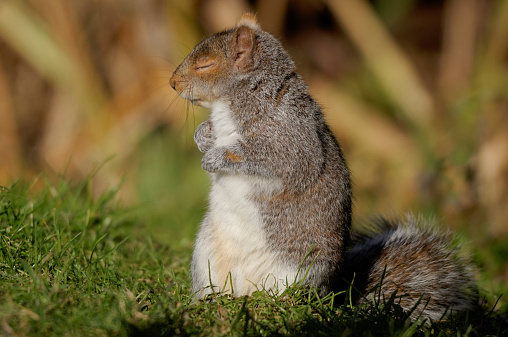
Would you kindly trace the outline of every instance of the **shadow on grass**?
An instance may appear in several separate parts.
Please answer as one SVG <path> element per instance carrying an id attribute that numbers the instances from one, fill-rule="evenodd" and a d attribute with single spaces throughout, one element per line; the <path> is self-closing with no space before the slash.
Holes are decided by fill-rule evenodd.
<path id="1" fill-rule="evenodd" d="M 421 322 L 412 322 L 399 306 L 395 304 L 389 307 L 378 307 L 370 306 L 341 308 L 337 310 L 324 310 L 320 311 L 310 310 L 300 319 L 290 319 L 274 312 L 272 316 L 259 317 L 258 311 L 265 309 L 250 305 L 243 305 L 241 310 L 219 314 L 220 308 L 216 313 L 217 320 L 213 321 L 208 318 L 201 320 L 199 316 L 187 315 L 187 309 L 171 317 L 169 312 L 166 317 L 160 317 L 156 320 L 139 325 L 124 323 L 129 337 L 136 337 L 153 336 L 157 337 L 174 336 L 210 336 L 221 335 L 246 336 L 395 336 L 508 336 L 508 321 L 505 314 L 494 312 L 485 306 L 480 306 L 476 309 L 468 313 L 446 321 L 433 323 L 428 326 Z M 188 307 L 189 312 L 197 309 Z M 245 298 L 244 303 L 250 302 Z M 209 306 L 216 306 L 213 302 Z"/>
<path id="2" fill-rule="evenodd" d="M 174 326 L 175 322 L 172 320 L 168 319 L 168 321 L 164 321 L 156 322 L 141 327 L 134 325 L 130 323 L 124 323 L 127 331 L 129 337 L 163 337 L 180 335 L 184 336 L 188 334 L 182 334 L 180 330 Z"/>

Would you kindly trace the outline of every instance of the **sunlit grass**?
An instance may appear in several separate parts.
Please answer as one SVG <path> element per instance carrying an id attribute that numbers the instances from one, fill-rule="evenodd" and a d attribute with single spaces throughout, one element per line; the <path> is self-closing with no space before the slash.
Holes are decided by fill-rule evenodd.
<path id="1" fill-rule="evenodd" d="M 354 17 L 346 14 L 354 8 L 330 6 L 334 1 L 300 2 L 303 7 L 275 6 L 269 1 L 249 1 L 251 8 L 291 51 L 314 96 L 323 106 L 328 122 L 342 145 L 353 175 L 356 219 L 409 211 L 439 218 L 449 228 L 464 235 L 480 271 L 480 287 L 488 304 L 471 319 L 438 325 L 431 331 L 409 322 L 393 308 L 333 308 L 311 296 L 306 289 L 294 289 L 281 299 L 259 294 L 249 299 L 220 298 L 194 304 L 190 291 L 188 268 L 194 237 L 205 210 L 209 183 L 207 174 L 200 169 L 200 155 L 192 141 L 193 130 L 206 116 L 179 99 L 167 83 L 171 72 L 201 37 L 224 28 L 224 22 L 234 22 L 248 6 L 204 7 L 208 1 L 143 1 L 135 11 L 128 1 L 107 2 L 37 1 L 12 2 L 0 0 L 1 63 L 0 68 L 0 184 L 7 184 L 0 192 L 0 335 L 255 335 L 436 335 L 499 334 L 500 316 L 487 316 L 500 294 L 507 294 L 506 206 L 506 159 L 507 43 L 508 1 L 491 2 L 449 1 L 432 6 L 442 8 L 441 30 L 433 35 L 427 30 L 434 21 L 417 16 L 425 25 L 410 40 L 424 34 L 440 41 L 435 48 L 416 44 L 411 51 L 397 26 L 412 14 L 429 13 L 424 1 L 359 1 Z M 306 33 L 312 40 L 338 44 L 346 72 L 334 76 L 315 66 L 321 58 L 329 59 L 328 47 L 313 55 L 302 53 Z M 28 185 L 21 182 L 43 171 L 54 171 L 79 179 L 74 184 L 65 179 L 40 177 Z M 298 11 L 308 12 L 315 25 L 300 31 Z M 92 169 L 112 157 L 95 176 L 85 179 Z M 420 105 L 408 102 L 407 90 L 418 94 Z M 504 295 L 495 309 L 505 314 L 508 306 Z M 123 178 L 119 193 L 98 193 L 112 188 Z M 334 22 L 325 28 L 319 25 L 324 13 Z M 394 56 L 381 61 L 382 50 L 389 50 Z M 376 32 L 361 30 L 370 21 Z M 401 62 L 405 71 L 394 79 Z M 422 67 L 420 53 L 430 59 Z"/>
<path id="2" fill-rule="evenodd" d="M 113 203 L 114 190 L 93 199 L 89 180 L 72 183 L 62 179 L 52 179 L 57 183 L 50 183 L 46 177 L 40 177 L 44 187 L 38 188 L 19 182 L 0 191 L 0 330 L 5 335 L 69 336 L 100 336 L 245 335 L 268 336 L 278 335 L 309 336 L 323 335 L 358 336 L 371 335 L 436 336 L 459 335 L 479 336 L 487 334 L 500 335 L 508 328 L 497 312 L 490 312 L 495 302 L 494 298 L 470 315 L 427 327 L 420 322 L 410 322 L 408 313 L 402 312 L 394 297 L 388 304 L 378 303 L 361 307 L 352 306 L 339 295 L 320 298 L 314 290 L 301 285 L 292 286 L 281 295 L 266 294 L 263 290 L 250 297 L 211 296 L 203 301 L 195 301 L 190 288 L 189 267 L 191 247 L 175 229 L 184 227 L 195 228 L 192 204 L 202 197 L 183 198 L 190 205 L 162 211 L 156 207 L 150 210 L 169 216 L 163 225 L 157 217 L 142 217 L 138 210 L 121 208 Z M 165 230 L 174 231 L 172 238 L 161 234 Z M 172 213 L 183 213 L 178 217 Z"/>

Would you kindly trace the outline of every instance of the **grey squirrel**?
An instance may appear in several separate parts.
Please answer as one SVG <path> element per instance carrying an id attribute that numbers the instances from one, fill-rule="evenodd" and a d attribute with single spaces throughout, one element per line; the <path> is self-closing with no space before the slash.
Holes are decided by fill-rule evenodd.
<path id="1" fill-rule="evenodd" d="M 261 29 L 254 15 L 248 13 L 243 15 L 235 28 L 220 32 L 201 41 L 175 70 L 169 82 L 180 96 L 211 111 L 209 119 L 197 127 L 194 138 L 199 150 L 204 153 L 201 167 L 210 173 L 212 183 L 209 198 L 209 208 L 197 236 L 191 264 L 192 288 L 198 298 L 222 290 L 237 296 L 248 295 L 259 289 L 280 293 L 293 282 L 302 281 L 320 289 L 321 294 L 344 290 L 350 281 L 360 293 L 359 302 L 381 297 L 387 298 L 396 291 L 400 298 L 400 304 L 406 311 L 415 307 L 412 317 L 438 319 L 451 309 L 455 312 L 472 308 L 476 300 L 473 268 L 468 262 L 458 257 L 447 236 L 423 228 L 410 219 L 404 224 L 384 222 L 377 226 L 384 229 L 373 235 L 366 235 L 351 239 L 352 195 L 350 175 L 340 147 L 325 121 L 321 109 L 311 96 L 301 76 L 295 72 L 295 64 L 276 38 Z"/>

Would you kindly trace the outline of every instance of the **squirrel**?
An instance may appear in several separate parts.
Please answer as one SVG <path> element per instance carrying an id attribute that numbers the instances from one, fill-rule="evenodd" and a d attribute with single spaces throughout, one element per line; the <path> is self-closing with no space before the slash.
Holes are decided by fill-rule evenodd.
<path id="1" fill-rule="evenodd" d="M 278 294 L 295 282 L 303 282 L 319 289 L 321 295 L 342 291 L 351 285 L 358 291 L 357 302 L 360 303 L 382 297 L 386 299 L 396 292 L 402 309 L 413 310 L 411 317 L 439 319 L 451 311 L 458 312 L 474 307 L 476 287 L 473 268 L 468 261 L 459 257 L 448 236 L 424 228 L 412 217 L 404 223 L 383 221 L 372 227 L 380 229 L 373 234 L 353 237 L 351 230 L 352 214 L 352 190 L 350 173 L 340 146 L 325 121 L 321 108 L 311 96 L 293 61 L 278 39 L 260 28 L 255 15 L 246 12 L 234 28 L 217 33 L 199 42 L 176 69 L 170 79 L 170 85 L 181 97 L 210 110 L 210 118 L 197 127 L 193 138 L 203 154 L 202 166 L 210 175 L 209 207 L 197 235 L 191 263 L 192 288 L 198 300 L 212 293 L 224 292 L 237 296 L 249 295 L 261 289 Z"/>

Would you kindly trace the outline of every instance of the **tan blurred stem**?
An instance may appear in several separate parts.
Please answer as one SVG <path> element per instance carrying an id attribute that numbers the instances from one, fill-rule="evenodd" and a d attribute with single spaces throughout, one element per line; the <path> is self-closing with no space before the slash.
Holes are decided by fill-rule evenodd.
<path id="1" fill-rule="evenodd" d="M 477 156 L 478 193 L 483 206 L 487 211 L 487 226 L 490 234 L 508 236 L 508 209 L 506 205 L 508 201 L 508 165 L 508 134 L 506 131 L 497 133 L 482 143 Z"/>
<path id="2" fill-rule="evenodd" d="M 355 147 L 359 147 L 363 150 L 368 151 L 371 156 L 391 162 L 395 162 L 403 158 L 407 165 L 410 163 L 418 166 L 421 160 L 413 142 L 411 138 L 393 123 L 374 108 L 335 88 L 325 81 L 315 81 L 311 88 L 318 101 L 328 108 L 327 118 L 332 130 L 336 134 L 355 143 Z"/>
<path id="3" fill-rule="evenodd" d="M 95 66 L 92 60 L 92 51 L 84 35 L 84 30 L 80 25 L 80 21 L 77 15 L 75 6 L 67 0 L 46 0 L 44 1 L 32 0 L 33 4 L 37 11 L 41 13 L 51 28 L 51 34 L 61 46 L 65 53 L 71 58 L 78 76 L 77 80 L 83 81 L 84 99 L 100 99 L 99 104 L 104 102 L 105 91 L 102 82 Z M 100 113 L 101 106 L 98 105 L 91 113 L 96 114 Z"/>
<path id="4" fill-rule="evenodd" d="M 441 95 L 447 102 L 455 99 L 457 94 L 464 90 L 469 81 L 474 61 L 476 49 L 476 41 L 479 27 L 481 11 L 479 0 L 450 0 L 445 3 L 444 26 L 442 53 L 440 61 L 439 82 Z"/>
<path id="5" fill-rule="evenodd" d="M 202 11 L 203 24 L 210 33 L 215 33 L 225 29 L 234 27 L 243 13 L 250 11 L 250 7 L 246 0 L 208 0 L 203 3 Z"/>
<path id="6" fill-rule="evenodd" d="M 508 235 L 508 188 L 508 129 L 506 121 L 506 109 L 508 97 L 506 57 L 508 53 L 508 1 L 504 0 L 496 3 L 489 18 L 484 47 L 477 71 L 476 85 L 475 89 L 479 92 L 484 101 L 479 115 L 481 118 L 483 135 L 477 157 L 478 194 L 487 214 L 487 225 L 490 235 L 499 237 Z"/>
<path id="7" fill-rule="evenodd" d="M 481 60 L 477 72 L 478 76 L 476 86 L 479 91 L 483 93 L 485 99 L 487 99 L 495 97 L 494 91 L 503 94 L 506 98 L 506 84 L 505 77 L 501 74 L 506 73 L 504 61 L 508 51 L 508 1 L 503 1 L 497 1 L 495 8 L 492 9 L 492 13 L 489 19 L 483 52 L 481 56 Z"/>
<path id="8" fill-rule="evenodd" d="M 4 185 L 8 183 L 10 179 L 16 178 L 16 176 L 20 174 L 21 164 L 21 148 L 18 136 L 17 123 L 14 113 L 14 106 L 11 97 L 12 97 L 1 63 L 0 64 L 0 146 L 0 185 Z"/>
<path id="9" fill-rule="evenodd" d="M 506 55 L 508 48 L 508 1 L 497 1 L 497 8 L 493 9 L 493 13 L 490 28 L 490 33 L 487 40 L 486 51 L 487 60 L 491 62 L 500 62 Z"/>
<path id="10" fill-rule="evenodd" d="M 288 4 L 288 0 L 280 0 L 276 1 L 270 0 L 259 0 L 257 6 L 257 15 L 263 29 L 270 32 L 276 36 L 280 36 L 283 34 L 285 18 Z"/>
<path id="11" fill-rule="evenodd" d="M 349 1 L 343 0 L 326 0 L 335 17 L 342 25 L 356 46 L 390 98 L 395 102 L 410 121 L 416 126 L 420 127 L 429 125 L 431 121 L 434 105 L 432 98 L 422 84 L 418 75 L 408 58 L 393 39 L 373 10 L 364 0 L 354 0 Z"/>
<path id="12" fill-rule="evenodd" d="M 20 2 L 0 1 L 0 38 L 2 38 L 57 88 L 63 92 L 71 94 L 85 111 L 89 113 L 95 113 L 102 107 L 103 99 L 99 91 L 88 83 L 85 70 L 80 67 L 79 63 L 68 54 L 61 44 L 57 42 L 45 23 L 26 6 Z"/>
<path id="13" fill-rule="evenodd" d="M 168 0 L 166 6 L 168 7 L 167 14 L 168 28 L 177 43 L 179 52 L 182 55 L 178 55 L 178 61 L 182 60 L 202 38 L 202 33 L 196 24 L 199 20 L 197 14 L 195 1 Z"/>
<path id="14" fill-rule="evenodd" d="M 338 89 L 325 80 L 317 78 L 311 86 L 312 91 L 318 101 L 326 107 L 325 111 L 327 120 L 333 133 L 337 135 L 339 139 L 345 139 L 355 154 L 349 157 L 353 178 L 356 187 L 361 190 L 369 186 L 375 186 L 377 193 L 385 195 L 385 206 L 390 208 L 397 204 L 396 209 L 410 207 L 415 200 L 418 193 L 417 182 L 423 160 L 421 151 L 416 147 L 416 143 L 409 133 L 398 127 L 387 117 L 382 114 L 373 106 L 367 104 Z M 356 209 L 371 212 L 366 204 L 359 203 Z M 379 171 L 369 165 L 365 166 L 364 162 L 377 165 Z"/>

